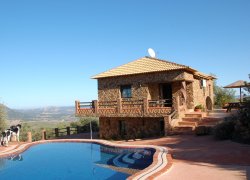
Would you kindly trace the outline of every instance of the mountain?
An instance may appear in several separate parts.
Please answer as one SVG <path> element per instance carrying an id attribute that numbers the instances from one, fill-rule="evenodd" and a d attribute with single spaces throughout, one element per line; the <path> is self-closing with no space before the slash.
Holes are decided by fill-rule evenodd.
<path id="1" fill-rule="evenodd" d="M 58 120 L 63 121 L 61 120 L 68 121 L 75 120 L 75 111 L 74 113 L 75 107 L 71 106 L 60 107 L 54 106 L 50 106 L 52 107 L 47 107 L 31 109 L 11 109 L 7 107 L 6 110 L 7 108 L 8 119 L 11 120 L 18 120 L 37 121 L 45 121 Z"/>

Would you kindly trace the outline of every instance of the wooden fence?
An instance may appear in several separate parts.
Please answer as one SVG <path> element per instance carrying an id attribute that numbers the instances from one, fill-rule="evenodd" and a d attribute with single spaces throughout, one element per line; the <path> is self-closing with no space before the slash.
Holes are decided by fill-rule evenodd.
<path id="1" fill-rule="evenodd" d="M 57 138 L 61 136 L 69 136 L 73 134 L 75 134 L 86 133 L 90 131 L 91 130 L 86 130 L 86 126 L 75 126 L 77 127 L 72 127 L 60 128 L 56 128 L 53 130 L 55 131 L 51 133 L 53 134 L 55 138 Z M 48 139 L 47 133 L 46 130 L 43 130 L 42 133 L 42 140 L 44 140 Z M 94 130 L 93 132 L 95 132 Z"/>

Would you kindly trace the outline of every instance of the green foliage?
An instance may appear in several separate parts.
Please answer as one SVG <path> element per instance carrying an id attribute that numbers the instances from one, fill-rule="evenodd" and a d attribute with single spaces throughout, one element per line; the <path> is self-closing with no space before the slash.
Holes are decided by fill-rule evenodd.
<path id="1" fill-rule="evenodd" d="M 250 101 L 248 100 L 246 100 L 244 108 L 240 109 L 238 112 L 237 116 L 233 117 L 229 120 L 223 122 L 215 127 L 215 137 L 219 139 L 230 139 L 237 142 L 250 144 Z"/>
<path id="2" fill-rule="evenodd" d="M 48 139 L 53 138 L 55 137 L 54 132 L 54 128 L 60 127 L 58 128 L 64 128 L 68 126 L 70 124 L 67 122 L 52 121 L 54 122 L 47 121 L 43 122 L 42 121 L 34 122 L 28 122 L 30 121 L 21 123 L 22 127 L 20 134 L 20 141 L 27 141 L 27 133 L 30 132 L 32 133 L 32 140 L 35 141 L 41 140 L 42 136 L 42 130 L 45 129 L 46 131 L 46 135 Z"/>
<path id="3" fill-rule="evenodd" d="M 195 133 L 197 136 L 207 135 L 211 134 L 212 130 L 212 128 L 211 127 L 203 126 L 198 126 L 197 128 L 196 126 Z"/>
<path id="4" fill-rule="evenodd" d="M 195 109 L 203 109 L 203 107 L 200 103 L 199 105 L 197 105 L 196 104 Z"/>
<path id="5" fill-rule="evenodd" d="M 41 136 L 42 136 L 41 132 L 42 128 L 38 129 L 35 129 L 31 127 L 28 123 L 22 123 L 22 128 L 20 134 L 20 141 L 27 141 L 27 133 L 30 132 L 31 132 L 32 136 L 32 141 L 36 141 L 41 140 Z"/>
<path id="6" fill-rule="evenodd" d="M 215 127 L 214 132 L 215 138 L 219 139 L 220 140 L 225 140 L 232 139 L 234 131 L 235 124 L 236 122 L 233 118 L 232 120 L 228 120 L 221 123 L 216 126 Z"/>
<path id="7" fill-rule="evenodd" d="M 226 103 L 230 102 L 234 102 L 235 100 L 235 90 L 231 89 L 226 89 L 222 87 L 216 85 L 216 81 L 214 84 L 214 93 L 215 97 L 214 98 L 215 102 L 215 106 L 219 107 L 223 107 Z"/>
<path id="8" fill-rule="evenodd" d="M 239 114 L 236 122 L 235 127 L 233 138 L 233 140 L 244 143 L 250 144 L 250 101 L 249 101 L 247 102 L 246 103 L 246 107 L 238 112 L 240 113 Z"/>
<path id="9" fill-rule="evenodd" d="M 4 131 L 6 129 L 7 123 L 7 118 L 6 107 L 2 104 L 0 104 L 0 132 Z"/>
<path id="10" fill-rule="evenodd" d="M 99 122 L 98 118 L 95 118 L 90 117 L 86 118 L 79 118 L 79 121 L 74 122 L 70 123 L 70 127 L 77 127 L 77 126 L 81 127 L 81 132 L 90 132 L 90 122 L 91 120 L 92 130 L 94 132 L 100 131 L 99 130 Z"/>

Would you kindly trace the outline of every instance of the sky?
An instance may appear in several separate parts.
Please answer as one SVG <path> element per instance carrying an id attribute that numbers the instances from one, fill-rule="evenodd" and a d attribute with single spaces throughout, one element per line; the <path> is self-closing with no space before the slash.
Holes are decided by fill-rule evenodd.
<path id="1" fill-rule="evenodd" d="M 147 48 L 153 48 L 156 52 L 158 58 L 167 60 L 186 65 L 205 73 L 212 73 L 216 75 L 218 85 L 224 86 L 238 80 L 247 80 L 250 72 L 250 0 L 137 0 L 35 0 L 0 0 L 0 102 L 12 108 L 31 108 L 47 106 L 74 106 L 74 100 L 89 101 L 97 98 L 97 81 L 90 78 L 92 76 L 107 70 L 148 55 Z"/>

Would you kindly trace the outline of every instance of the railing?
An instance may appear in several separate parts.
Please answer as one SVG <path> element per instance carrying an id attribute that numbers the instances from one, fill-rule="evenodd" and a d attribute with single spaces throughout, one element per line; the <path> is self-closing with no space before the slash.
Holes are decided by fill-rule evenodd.
<path id="1" fill-rule="evenodd" d="M 172 107 L 172 99 L 162 99 L 160 100 L 149 100 L 149 107 Z"/>
<path id="2" fill-rule="evenodd" d="M 89 128 L 85 126 L 68 127 L 64 128 L 58 128 L 52 129 L 45 131 L 47 130 L 42 130 L 42 140 L 57 138 L 63 136 L 69 136 L 75 134 L 86 133 L 90 132 Z M 94 128 L 93 127 L 93 132 L 98 132 L 98 129 Z"/>
<path id="3" fill-rule="evenodd" d="M 80 102 L 79 104 L 79 108 L 92 108 L 93 106 L 93 102 Z"/>
<path id="4" fill-rule="evenodd" d="M 79 129 L 79 127 L 65 127 L 67 128 L 62 128 L 58 129 L 60 128 L 55 128 L 55 137 L 58 137 L 62 135 L 66 135 L 70 136 L 72 133 L 73 131 L 73 134 L 78 134 L 81 132 L 77 129 Z"/>
<path id="5" fill-rule="evenodd" d="M 98 104 L 99 108 L 116 108 L 117 106 L 117 101 L 98 101 Z"/>
<path id="6" fill-rule="evenodd" d="M 161 100 L 149 100 L 146 98 L 142 100 L 138 100 L 122 99 L 118 98 L 117 101 L 99 101 L 95 100 L 91 102 L 82 102 L 76 101 L 76 115 L 79 116 L 104 116 L 108 117 L 113 116 L 128 116 L 133 117 L 152 116 L 156 117 L 164 115 L 167 115 L 171 112 L 172 108 L 172 100 L 165 99 Z"/>

